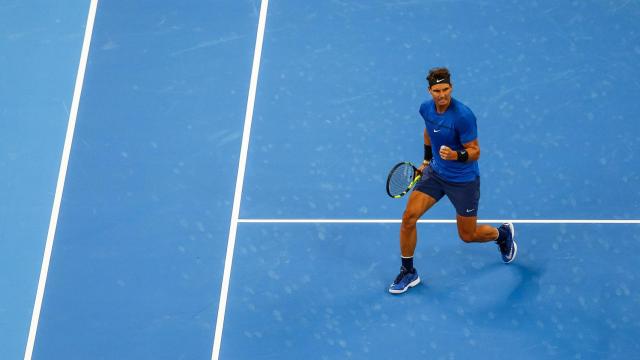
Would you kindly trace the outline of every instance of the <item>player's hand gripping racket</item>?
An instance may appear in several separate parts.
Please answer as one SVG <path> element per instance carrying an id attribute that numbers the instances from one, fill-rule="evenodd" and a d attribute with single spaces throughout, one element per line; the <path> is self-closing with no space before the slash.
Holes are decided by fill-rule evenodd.
<path id="1" fill-rule="evenodd" d="M 389 196 L 393 198 L 400 198 L 409 192 L 420 179 L 422 174 L 411 162 L 402 162 L 395 165 L 391 170 L 388 176 L 386 186 L 386 190 Z"/>

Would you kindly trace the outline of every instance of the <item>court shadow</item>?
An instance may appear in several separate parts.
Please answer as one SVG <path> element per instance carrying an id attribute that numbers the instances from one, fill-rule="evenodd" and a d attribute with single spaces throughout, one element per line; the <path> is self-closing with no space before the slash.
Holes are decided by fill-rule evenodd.
<path id="1" fill-rule="evenodd" d="M 532 264 L 525 261 L 506 265 L 496 261 L 485 261 L 474 257 L 474 260 L 462 259 L 455 265 L 455 261 L 448 262 L 447 267 L 441 267 L 430 277 L 426 277 L 426 284 L 421 291 L 434 300 L 443 303 L 457 304 L 465 307 L 466 311 L 485 313 L 504 308 L 506 305 L 518 307 L 534 302 L 540 291 L 540 280 L 543 276 L 545 271 L 541 264 Z"/>
<path id="2" fill-rule="evenodd" d="M 520 279 L 515 284 L 506 300 L 511 304 L 526 303 L 535 298 L 540 291 L 540 280 L 544 272 L 543 268 L 541 267 L 528 264 L 517 263 L 508 265 L 511 269 L 515 270 Z"/>

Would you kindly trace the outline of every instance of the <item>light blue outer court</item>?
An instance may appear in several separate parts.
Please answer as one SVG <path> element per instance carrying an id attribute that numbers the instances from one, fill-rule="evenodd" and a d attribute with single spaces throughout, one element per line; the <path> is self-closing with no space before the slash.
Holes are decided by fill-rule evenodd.
<path id="1" fill-rule="evenodd" d="M 627 1 L 537 2 L 496 1 L 269 1 L 251 133 L 243 131 L 261 2 L 257 1 L 99 1 L 62 200 L 32 359 L 211 359 L 220 302 L 226 303 L 219 359 L 634 359 L 640 352 L 640 280 L 637 269 L 640 246 L 640 155 L 640 82 L 640 3 Z M 0 148 L 0 287 L 0 345 L 7 360 L 24 358 L 90 1 L 69 0 L 53 4 L 29 0 L 0 4 Z M 459 240 L 453 223 L 420 223 L 415 263 L 424 283 L 397 297 L 386 292 L 399 268 L 398 224 L 381 221 L 399 219 L 406 201 L 387 198 L 384 188 L 387 172 L 396 161 L 421 161 L 423 123 L 417 109 L 427 97 L 425 73 L 434 66 L 447 66 L 453 72 L 454 96 L 470 107 L 478 118 L 482 188 L 479 219 L 515 220 L 519 251 L 516 262 L 504 266 L 495 244 L 469 245 Z M 249 143 L 233 258 L 226 257 L 243 136 Z M 456 213 L 445 198 L 423 219 L 452 221 Z M 223 286 L 224 269 L 231 259 L 228 293 Z M 343 219 L 375 221 L 342 223 Z M 620 220 L 606 225 L 596 220 Z"/>

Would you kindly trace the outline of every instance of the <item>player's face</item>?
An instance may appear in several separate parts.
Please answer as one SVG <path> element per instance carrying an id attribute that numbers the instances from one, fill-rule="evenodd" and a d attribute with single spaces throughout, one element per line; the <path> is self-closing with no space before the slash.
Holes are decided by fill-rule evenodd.
<path id="1" fill-rule="evenodd" d="M 448 84 L 434 84 L 429 90 L 430 93 L 434 101 L 438 107 L 447 107 L 451 100 L 452 85 Z"/>

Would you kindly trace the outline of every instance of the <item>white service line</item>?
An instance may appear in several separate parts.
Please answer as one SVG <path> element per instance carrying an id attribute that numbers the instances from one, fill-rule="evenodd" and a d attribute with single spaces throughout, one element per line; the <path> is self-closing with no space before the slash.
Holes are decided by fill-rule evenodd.
<path id="1" fill-rule="evenodd" d="M 70 112 L 59 172 L 47 236 L 36 295 L 28 337 L 25 351 L 24 360 L 31 360 L 34 348 L 40 315 L 47 279 L 48 272 L 63 192 L 76 122 L 90 46 L 96 13 L 98 0 L 91 0 L 80 58 Z"/>
<path id="2" fill-rule="evenodd" d="M 479 219 L 477 223 L 502 223 L 506 222 L 528 224 L 640 224 L 640 220 L 636 219 L 623 220 L 605 219 Z M 289 223 L 293 224 L 298 223 L 314 223 L 337 224 L 343 223 L 348 224 L 373 224 L 400 223 L 401 219 L 238 219 L 237 223 Z M 420 223 L 456 223 L 456 219 L 424 219 L 417 221 Z"/>
<path id="3" fill-rule="evenodd" d="M 240 154 L 237 177 L 228 238 L 228 242 L 223 275 L 214 339 L 212 354 L 212 359 L 215 360 L 219 359 L 226 308 L 233 258 L 239 215 L 248 151 L 255 100 L 260 64 L 266 21 L 268 5 L 268 0 L 262 0 L 259 17 L 251 76 L 250 81 L 242 140 Z"/>

